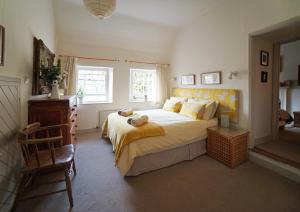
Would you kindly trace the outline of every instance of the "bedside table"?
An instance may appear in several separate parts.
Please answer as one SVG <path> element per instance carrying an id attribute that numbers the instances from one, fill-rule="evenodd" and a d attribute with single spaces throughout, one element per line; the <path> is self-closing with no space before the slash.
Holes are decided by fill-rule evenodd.
<path id="1" fill-rule="evenodd" d="M 233 128 L 212 127 L 207 129 L 208 136 L 207 147 L 207 154 L 211 157 L 219 161 L 232 168 L 233 168 L 247 160 L 247 150 L 248 130 Z"/>

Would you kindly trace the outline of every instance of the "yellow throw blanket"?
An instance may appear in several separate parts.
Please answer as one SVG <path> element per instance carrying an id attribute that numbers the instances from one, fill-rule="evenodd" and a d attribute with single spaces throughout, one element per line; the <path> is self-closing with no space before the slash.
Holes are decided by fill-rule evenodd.
<path id="1" fill-rule="evenodd" d="M 121 116 L 116 113 L 111 113 L 106 120 L 103 125 L 102 130 L 102 137 L 109 137 L 114 147 L 115 155 L 115 163 L 117 164 L 120 156 L 124 147 L 132 142 L 142 138 L 148 137 L 159 136 L 165 135 L 164 128 L 159 125 L 153 122 L 149 122 L 139 127 L 135 127 L 127 123 L 129 117 L 125 117 Z"/>

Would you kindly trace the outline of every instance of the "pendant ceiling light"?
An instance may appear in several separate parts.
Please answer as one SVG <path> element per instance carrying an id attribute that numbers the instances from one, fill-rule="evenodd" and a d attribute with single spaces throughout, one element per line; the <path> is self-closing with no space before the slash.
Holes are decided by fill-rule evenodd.
<path id="1" fill-rule="evenodd" d="M 89 12 L 100 19 L 104 19 L 110 17 L 114 11 L 116 7 L 116 0 L 83 0 L 85 5 Z"/>

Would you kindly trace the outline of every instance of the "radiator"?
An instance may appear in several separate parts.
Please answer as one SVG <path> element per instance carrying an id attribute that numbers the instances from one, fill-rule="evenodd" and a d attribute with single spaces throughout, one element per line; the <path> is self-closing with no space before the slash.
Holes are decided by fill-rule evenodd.
<path id="1" fill-rule="evenodd" d="M 110 113 L 116 112 L 120 109 L 116 109 L 114 110 L 104 110 L 99 112 L 99 127 L 101 128 L 107 117 Z"/>
<path id="2" fill-rule="evenodd" d="M 20 120 L 20 97 L 19 93 L 20 89 L 20 80 L 15 78 L 5 77 L 0 76 L 0 211 L 10 211 L 12 207 L 14 200 L 16 196 L 16 192 L 20 178 L 19 175 L 21 164 L 20 152 L 18 150 L 17 136 L 18 132 Z"/>

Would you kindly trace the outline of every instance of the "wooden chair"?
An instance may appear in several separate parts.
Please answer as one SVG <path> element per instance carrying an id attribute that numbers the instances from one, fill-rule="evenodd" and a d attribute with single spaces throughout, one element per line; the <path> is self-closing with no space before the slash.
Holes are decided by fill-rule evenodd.
<path id="1" fill-rule="evenodd" d="M 25 163 L 25 167 L 22 169 L 22 172 L 32 183 L 37 173 L 45 170 L 47 174 L 48 173 L 60 171 L 64 171 L 66 187 L 66 189 L 61 190 L 45 194 L 38 195 L 24 198 L 19 200 L 30 199 L 55 193 L 67 191 L 70 205 L 71 209 L 73 207 L 73 203 L 72 190 L 70 178 L 71 169 L 73 168 L 74 173 L 76 176 L 76 171 L 74 157 L 74 146 L 71 144 L 67 145 L 63 145 L 62 127 L 68 127 L 68 124 L 55 125 L 51 126 L 44 127 L 40 127 L 40 123 L 36 122 L 19 131 L 19 141 Z M 41 134 L 44 135 L 41 139 Z"/>

